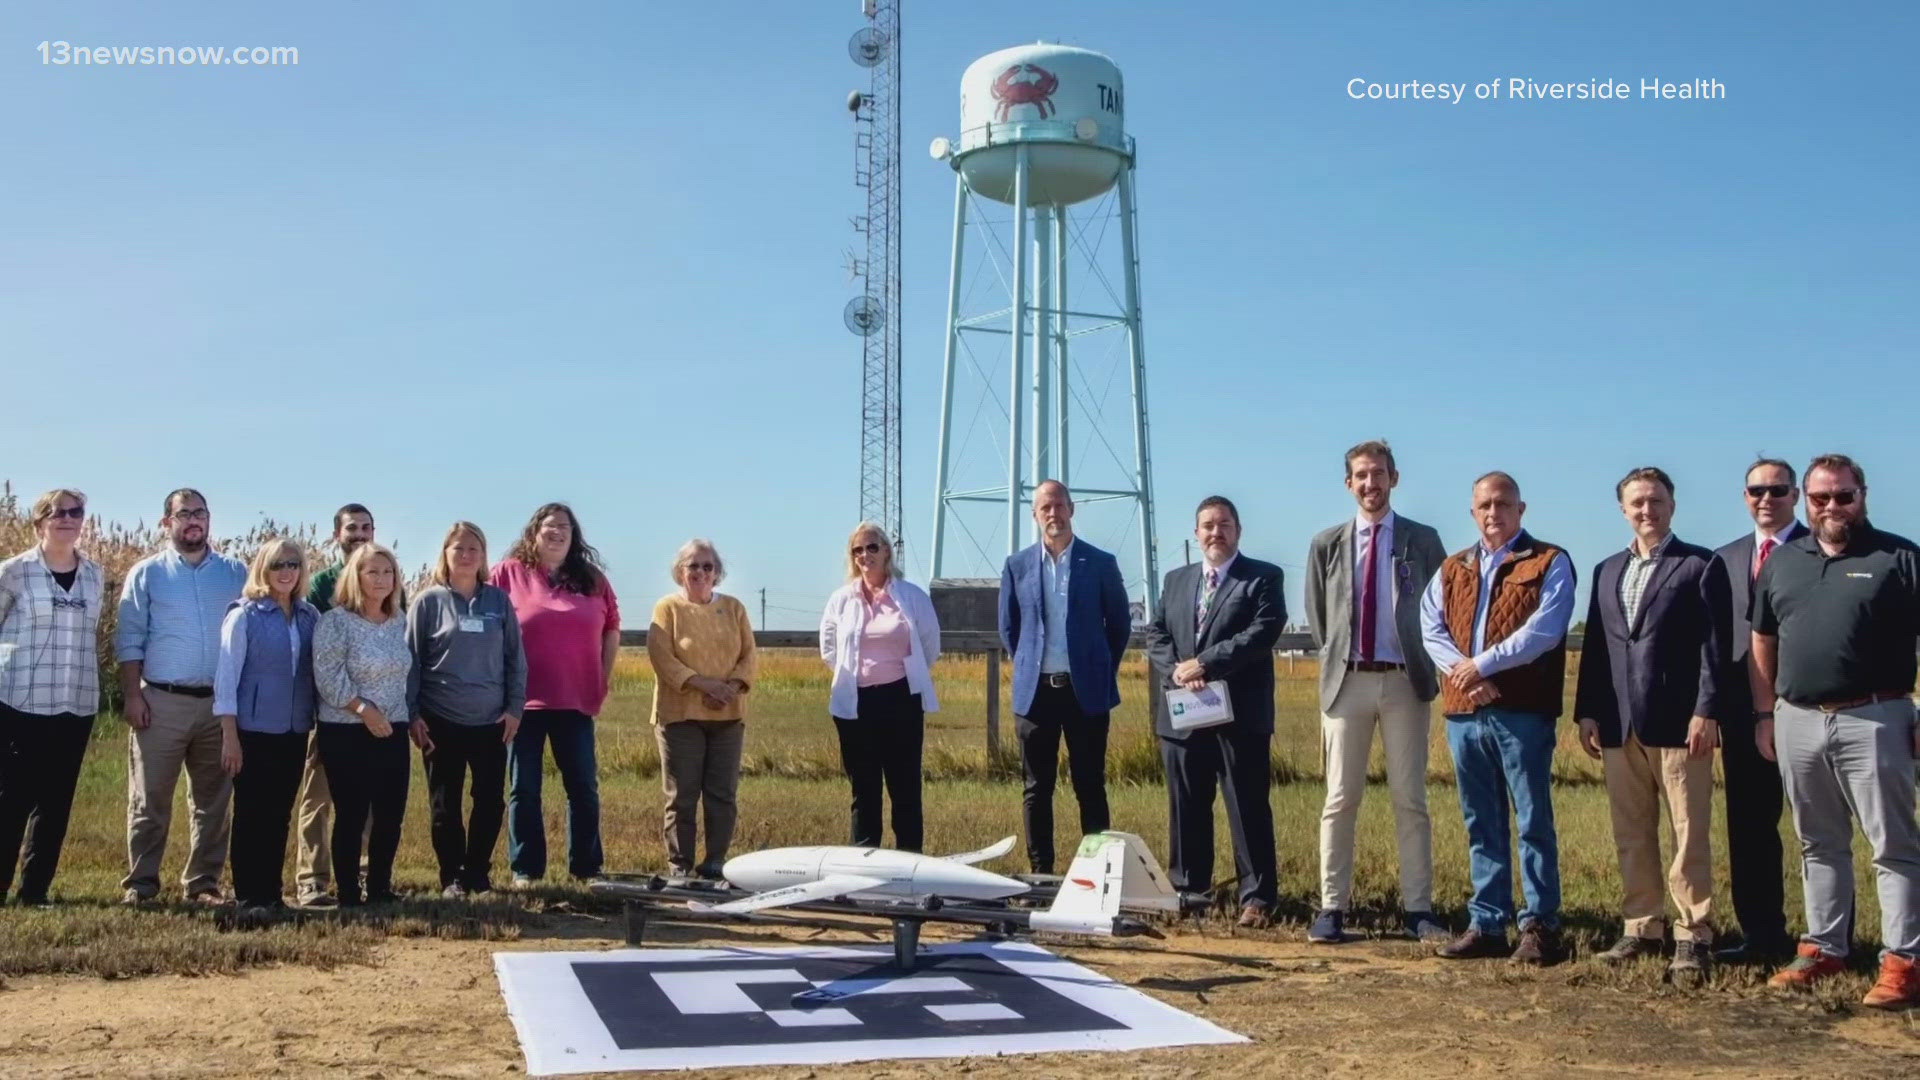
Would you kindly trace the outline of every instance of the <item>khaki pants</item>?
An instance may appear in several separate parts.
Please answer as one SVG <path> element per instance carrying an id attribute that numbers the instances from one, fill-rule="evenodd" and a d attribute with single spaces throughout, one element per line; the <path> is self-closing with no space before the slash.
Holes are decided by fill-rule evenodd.
<path id="1" fill-rule="evenodd" d="M 1426 790 L 1431 714 L 1430 704 L 1418 700 L 1404 671 L 1370 672 L 1348 671 L 1331 710 L 1321 717 L 1327 792 L 1320 827 L 1321 907 L 1328 910 L 1346 910 L 1351 898 L 1356 825 L 1367 782 L 1369 756 L 1376 726 L 1381 736 L 1395 821 L 1403 909 L 1409 912 L 1432 911 L 1431 829 Z"/>
<path id="2" fill-rule="evenodd" d="M 736 798 L 744 740 L 744 722 L 687 720 L 658 726 L 655 730 L 662 761 L 662 781 L 666 804 L 663 819 L 663 833 L 670 867 L 680 873 L 695 867 L 696 841 L 696 810 L 704 808 L 707 859 L 699 865 L 716 869 L 725 861 L 737 818 Z"/>
<path id="3" fill-rule="evenodd" d="M 1675 939 L 1709 943 L 1713 940 L 1711 854 L 1712 757 L 1691 758 L 1685 748 L 1645 747 L 1631 733 L 1622 747 L 1604 749 L 1604 772 L 1624 890 L 1623 909 L 1625 934 L 1654 940 L 1663 936 L 1664 912 L 1659 825 L 1660 804 L 1666 803 L 1676 852 L 1664 876 L 1678 913 L 1673 926 Z"/>
<path id="4" fill-rule="evenodd" d="M 303 901 L 328 892 L 331 883 L 329 828 L 331 799 L 325 771 L 320 762 L 318 747 L 318 726 L 310 733 L 296 811 L 298 835 L 296 867 L 296 885 L 299 898 Z"/>
<path id="5" fill-rule="evenodd" d="M 149 898 L 159 893 L 162 860 L 169 833 L 175 786 L 183 766 L 189 779 L 188 803 L 191 814 L 190 854 L 181 879 L 186 895 L 219 890 L 228 846 L 228 816 L 232 785 L 220 763 L 221 729 L 212 712 L 212 699 L 169 693 L 144 685 L 141 691 L 149 709 L 150 726 L 130 732 L 128 782 L 128 849 L 129 871 L 121 886 Z"/>

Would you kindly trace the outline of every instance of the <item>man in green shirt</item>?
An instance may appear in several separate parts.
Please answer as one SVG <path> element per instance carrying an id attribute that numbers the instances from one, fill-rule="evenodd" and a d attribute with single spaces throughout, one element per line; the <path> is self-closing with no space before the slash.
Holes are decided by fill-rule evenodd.
<path id="1" fill-rule="evenodd" d="M 330 790 L 318 756 L 317 729 L 310 740 L 298 802 L 297 897 L 301 906 L 331 906 L 335 901 L 329 892 L 331 877 L 329 830 L 331 805 Z M 331 607 L 336 586 L 346 559 L 354 549 L 375 539 L 375 521 L 369 510 L 360 503 L 347 503 L 333 515 L 333 540 L 340 552 L 340 560 L 313 576 L 307 600 L 323 613 Z"/>

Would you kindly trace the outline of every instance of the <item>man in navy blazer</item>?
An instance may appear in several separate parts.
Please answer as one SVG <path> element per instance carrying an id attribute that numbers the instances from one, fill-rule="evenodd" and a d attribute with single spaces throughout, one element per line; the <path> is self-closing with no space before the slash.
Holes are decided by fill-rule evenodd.
<path id="1" fill-rule="evenodd" d="M 1602 759 L 1623 886 L 1624 935 L 1596 958 L 1611 964 L 1663 953 L 1666 922 L 1662 884 L 1664 878 L 1677 910 L 1669 975 L 1678 982 L 1704 979 L 1712 948 L 1712 750 L 1718 743 L 1722 684 L 1727 674 L 1725 630 L 1731 607 L 1727 580 L 1713 551 L 1678 540 L 1670 529 L 1675 504 L 1672 480 L 1661 468 L 1645 467 L 1631 471 L 1615 487 L 1621 509 L 1636 536 L 1632 545 L 1602 561 L 1595 570 L 1575 698 L 1581 745 L 1591 757 Z M 1662 872 L 1658 813 L 1664 800 L 1671 823 L 1675 850 L 1671 868 Z"/>
<path id="2" fill-rule="evenodd" d="M 1281 568 L 1239 553 L 1240 521 L 1231 500 L 1211 495 L 1196 508 L 1196 534 L 1204 561 L 1170 571 L 1145 639 L 1149 660 L 1162 688 L 1202 689 L 1208 682 L 1225 681 L 1233 719 L 1223 725 L 1176 731 L 1163 693 L 1156 709 L 1155 723 L 1167 776 L 1170 816 L 1169 879 L 1184 894 L 1210 891 L 1213 878 L 1213 805 L 1216 786 L 1223 786 L 1239 881 L 1240 925 L 1259 928 L 1270 924 L 1277 897 L 1277 862 L 1269 791 L 1272 785 L 1270 748 L 1274 727 L 1274 647 L 1286 621 Z"/>
<path id="3" fill-rule="evenodd" d="M 1079 807 L 1081 835 L 1105 831 L 1110 825 L 1105 768 L 1110 711 L 1120 702 L 1116 670 L 1131 633 L 1131 613 L 1116 557 L 1075 537 L 1071 527 L 1074 505 L 1066 486 L 1050 479 L 1036 487 L 1032 514 L 1043 539 L 1005 560 L 999 596 L 999 628 L 1002 645 L 1013 659 L 1012 701 L 1025 781 L 1023 803 L 1029 860 L 1034 873 L 1053 874 L 1055 857 L 1053 807 L 1061 737 L 1065 736 L 1070 778 Z"/>
<path id="4" fill-rule="evenodd" d="M 1789 933 L 1785 916 L 1783 849 L 1779 827 L 1785 804 L 1779 765 L 1761 756 L 1754 738 L 1754 707 L 1747 669 L 1751 643 L 1749 609 L 1752 587 L 1761 567 L 1779 548 L 1808 534 L 1794 514 L 1801 495 L 1793 465 L 1776 458 L 1761 458 L 1745 474 L 1744 500 L 1755 528 L 1716 550 L 1733 599 L 1728 640 L 1730 669 L 1723 682 L 1722 757 L 1726 811 L 1730 896 L 1743 941 L 1716 956 L 1725 962 L 1783 963 L 1794 955 L 1797 939 Z"/>

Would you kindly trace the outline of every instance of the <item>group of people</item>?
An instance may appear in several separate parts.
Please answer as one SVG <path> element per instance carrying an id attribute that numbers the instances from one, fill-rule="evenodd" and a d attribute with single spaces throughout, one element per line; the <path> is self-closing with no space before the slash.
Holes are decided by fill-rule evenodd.
<path id="1" fill-rule="evenodd" d="M 618 603 L 598 557 L 564 503 L 539 508 L 506 558 L 488 568 L 484 534 L 468 521 L 448 530 L 427 588 L 410 602 L 366 507 L 349 503 L 333 519 L 341 560 L 308 580 L 309 553 L 292 539 L 268 542 L 246 566 L 211 549 L 205 498 L 184 488 L 165 499 L 167 549 L 136 564 L 123 588 L 115 647 L 130 728 L 127 902 L 156 895 L 176 778 L 187 771 L 193 838 L 182 887 L 191 899 L 217 899 L 228 852 L 237 902 L 278 907 L 288 831 L 298 831 L 298 900 L 355 904 L 389 898 L 414 743 L 423 751 L 442 888 L 450 896 L 486 891 L 504 806 L 515 885 L 546 874 L 542 757 L 549 741 L 568 798 L 568 870 L 590 880 L 602 870 L 594 718 L 605 700 L 620 640 Z M 1602 762 L 1623 886 L 1621 935 L 1600 961 L 1666 954 L 1675 980 L 1703 979 L 1716 956 L 1710 828 L 1714 749 L 1725 771 L 1732 898 L 1744 941 L 1719 959 L 1784 963 L 1773 983 L 1806 987 L 1844 968 L 1852 937 L 1854 822 L 1873 848 L 1886 950 L 1868 1005 L 1920 1005 L 1920 827 L 1915 820 L 1915 647 L 1920 644 L 1920 548 L 1869 523 L 1864 469 L 1844 455 L 1821 455 L 1801 475 L 1778 458 L 1754 462 L 1743 485 L 1754 531 L 1713 550 L 1674 537 L 1675 485 L 1658 467 L 1630 471 L 1614 492 L 1633 540 L 1594 569 L 1573 699 L 1580 746 Z M 1526 530 L 1519 482 L 1500 470 L 1475 479 L 1469 508 L 1477 540 L 1449 556 L 1436 530 L 1392 509 L 1398 467 L 1388 444 L 1370 440 L 1345 453 L 1345 483 L 1358 512 L 1312 538 L 1306 566 L 1306 621 L 1318 650 L 1325 778 L 1315 943 L 1346 941 L 1357 818 L 1376 730 L 1384 748 L 1406 932 L 1452 960 L 1499 956 L 1541 965 L 1564 955 L 1551 777 L 1577 593 L 1568 552 Z M 1243 553 L 1238 507 L 1216 494 L 1194 512 L 1201 560 L 1169 572 L 1144 634 L 1169 805 L 1169 877 L 1182 893 L 1212 892 L 1216 791 L 1225 798 L 1243 926 L 1269 925 L 1279 897 L 1273 818 L 1274 649 L 1287 620 L 1281 568 Z M 1055 872 L 1053 801 L 1063 740 L 1083 834 L 1110 828 L 1105 756 L 1121 658 L 1135 630 L 1117 559 L 1074 535 L 1072 493 L 1051 479 L 1033 492 L 1038 542 L 1006 559 L 998 603 L 1024 777 L 1023 821 L 1032 871 Z M 19 899 L 45 902 L 99 695 L 94 639 L 105 579 L 77 547 L 86 500 L 62 488 L 33 506 L 38 545 L 0 564 L 0 897 L 10 887 L 25 832 Z M 895 848 L 923 845 L 922 749 L 941 631 L 928 593 L 903 578 L 886 531 L 865 521 L 849 535 L 846 583 L 827 600 L 818 641 L 832 680 L 828 703 L 851 792 L 851 843 L 881 847 L 887 803 Z M 719 878 L 730 844 L 756 649 L 744 605 L 715 590 L 726 570 L 711 542 L 688 541 L 647 631 L 664 799 L 662 832 L 671 874 Z M 1435 914 L 1426 778 L 1434 699 L 1439 699 L 1471 856 L 1468 925 L 1456 934 Z M 1786 930 L 1778 823 L 1784 801 L 1801 844 L 1807 930 L 1796 942 Z M 1676 853 L 1662 873 L 1659 810 L 1665 804 Z M 1517 825 L 1524 908 L 1513 905 L 1513 831 Z M 1803 482 L 1811 530 L 1795 518 Z"/>

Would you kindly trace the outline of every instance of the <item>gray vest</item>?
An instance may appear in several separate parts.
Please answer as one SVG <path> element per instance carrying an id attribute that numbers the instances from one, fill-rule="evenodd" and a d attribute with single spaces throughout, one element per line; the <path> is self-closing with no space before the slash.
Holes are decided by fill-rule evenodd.
<path id="1" fill-rule="evenodd" d="M 294 617 L 301 639 L 297 666 L 291 650 L 288 620 L 274 601 L 265 599 L 235 601 L 245 609 L 247 648 L 236 691 L 237 728 L 252 732 L 272 734 L 306 733 L 313 727 L 316 710 L 316 694 L 313 667 L 313 639 L 319 616 L 316 609 L 304 601 L 296 601 Z"/>

